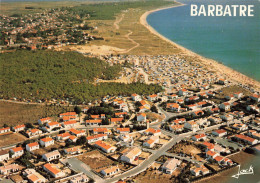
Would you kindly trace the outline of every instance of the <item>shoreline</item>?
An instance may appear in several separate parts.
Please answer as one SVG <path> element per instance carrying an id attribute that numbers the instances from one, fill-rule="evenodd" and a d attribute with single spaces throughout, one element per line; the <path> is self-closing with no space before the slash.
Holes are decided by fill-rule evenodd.
<path id="1" fill-rule="evenodd" d="M 163 10 L 167 9 L 174 8 L 186 5 L 187 4 L 183 4 L 176 1 L 177 5 L 159 8 L 157 9 L 146 11 L 140 18 L 140 24 L 141 24 L 145 27 L 153 34 L 159 37 L 163 40 L 167 42 L 180 49 L 181 51 L 180 55 L 184 56 L 185 57 L 189 57 L 193 59 L 192 63 L 194 60 L 199 61 L 202 64 L 210 71 L 215 71 L 220 78 L 226 78 L 229 80 L 240 83 L 244 85 L 247 85 L 254 88 L 258 90 L 260 89 L 260 82 L 256 81 L 256 80 L 245 75 L 227 66 L 222 64 L 217 61 L 200 55 L 176 43 L 157 32 L 152 26 L 148 24 L 147 19 L 148 16 L 152 13 Z"/>

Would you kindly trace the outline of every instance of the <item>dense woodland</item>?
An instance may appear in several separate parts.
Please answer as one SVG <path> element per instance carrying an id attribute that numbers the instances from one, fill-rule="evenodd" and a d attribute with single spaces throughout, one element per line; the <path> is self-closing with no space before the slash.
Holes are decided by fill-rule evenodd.
<path id="1" fill-rule="evenodd" d="M 95 85 L 93 83 L 96 78 L 107 79 L 113 79 L 119 76 L 121 69 L 120 65 L 109 66 L 106 62 L 96 58 L 85 57 L 79 53 L 73 52 L 40 51 L 33 52 L 24 50 L 15 51 L 15 52 L 0 54 L 0 97 L 8 99 L 12 98 L 37 100 L 56 99 L 69 99 L 77 104 L 88 101 L 107 95 L 128 95 L 133 93 L 148 94 L 160 92 L 163 89 L 157 85 L 148 85 L 140 83 L 125 84 L 115 83 L 102 83 Z"/>
<path id="2" fill-rule="evenodd" d="M 121 12 L 122 10 L 126 10 L 130 8 L 149 7 L 156 7 L 173 4 L 174 2 L 169 1 L 153 0 L 147 0 L 145 1 L 134 1 L 130 2 L 130 1 L 102 3 L 90 4 L 86 5 L 82 4 L 81 6 L 69 7 L 65 7 L 61 8 L 62 11 L 66 10 L 70 12 L 80 16 L 82 18 L 87 17 L 85 16 L 90 15 L 90 19 L 95 20 L 110 20 L 114 19 L 116 14 Z"/>

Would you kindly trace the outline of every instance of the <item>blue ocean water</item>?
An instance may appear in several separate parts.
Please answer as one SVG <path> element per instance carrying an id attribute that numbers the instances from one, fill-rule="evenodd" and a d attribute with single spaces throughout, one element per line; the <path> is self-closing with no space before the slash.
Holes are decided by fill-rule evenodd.
<path id="1" fill-rule="evenodd" d="M 260 10 L 259 12 L 260 2 L 257 0 L 180 0 L 179 2 L 186 4 L 185 6 L 167 9 L 155 12 L 151 14 L 147 17 L 147 22 L 156 30 L 161 34 L 173 41 L 201 55 L 218 61 L 248 76 L 260 81 Z M 242 17 L 238 16 L 234 17 L 199 17 L 190 16 L 190 4 L 205 5 L 211 4 L 226 5 L 254 5 L 254 17 Z"/>

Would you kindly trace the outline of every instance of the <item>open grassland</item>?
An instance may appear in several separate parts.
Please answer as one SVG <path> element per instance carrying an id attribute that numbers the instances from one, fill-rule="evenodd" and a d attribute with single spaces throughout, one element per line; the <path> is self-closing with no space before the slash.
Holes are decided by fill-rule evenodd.
<path id="1" fill-rule="evenodd" d="M 1 134 L 0 137 L 0 147 L 3 147 L 17 143 L 22 142 L 27 139 L 25 138 L 27 137 L 25 137 L 22 135 L 18 133 L 17 133 L 9 132 L 11 133 Z"/>
<path id="2" fill-rule="evenodd" d="M 48 116 L 56 116 L 61 113 L 64 112 L 72 110 L 72 108 L 70 107 L 61 106 L 39 105 L 21 104 L 5 102 L 0 102 L 0 127 L 6 124 L 10 126 L 27 123 L 36 123 L 38 119 Z"/>

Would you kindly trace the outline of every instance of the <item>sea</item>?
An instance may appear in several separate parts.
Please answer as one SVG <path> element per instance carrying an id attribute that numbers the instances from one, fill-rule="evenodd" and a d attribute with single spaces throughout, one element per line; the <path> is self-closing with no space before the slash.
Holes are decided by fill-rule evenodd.
<path id="1" fill-rule="evenodd" d="M 187 5 L 174 8 L 166 9 L 151 13 L 147 18 L 147 22 L 159 33 L 178 44 L 188 49 L 205 57 L 213 59 L 256 80 L 260 81 L 260 0 L 180 0 L 177 1 Z M 217 5 L 254 5 L 254 17 L 242 17 L 238 16 L 234 17 L 215 17 L 190 16 L 190 4 L 203 5 L 207 6 L 208 4 Z"/>

